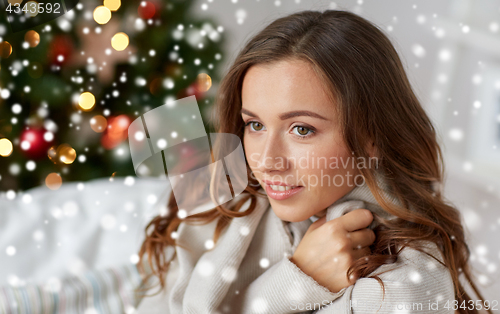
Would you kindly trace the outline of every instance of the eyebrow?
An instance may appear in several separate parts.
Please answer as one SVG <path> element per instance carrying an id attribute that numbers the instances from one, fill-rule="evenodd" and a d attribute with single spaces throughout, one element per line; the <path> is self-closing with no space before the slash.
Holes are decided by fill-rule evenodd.
<path id="1" fill-rule="evenodd" d="M 330 120 L 318 114 L 311 111 L 303 110 L 299 110 L 297 111 L 291 111 L 280 114 L 279 117 L 281 120 L 285 120 L 291 118 L 299 116 L 308 116 L 328 121 Z M 256 114 L 246 109 L 242 108 L 241 110 L 241 114 L 245 114 L 249 116 L 259 118 Z"/>

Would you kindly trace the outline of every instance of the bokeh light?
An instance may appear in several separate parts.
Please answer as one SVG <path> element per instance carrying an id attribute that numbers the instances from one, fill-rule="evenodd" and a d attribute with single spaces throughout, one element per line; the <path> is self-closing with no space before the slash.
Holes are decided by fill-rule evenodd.
<path id="1" fill-rule="evenodd" d="M 114 11 L 118 10 L 121 5 L 121 1 L 119 0 L 104 0 L 103 5 L 109 9 L 109 10 Z"/>
<path id="2" fill-rule="evenodd" d="M 96 115 L 90 119 L 90 125 L 93 131 L 100 133 L 105 131 L 107 126 L 107 120 L 104 116 L 100 115 Z"/>
<path id="3" fill-rule="evenodd" d="M 70 145 L 66 144 L 60 144 L 57 149 L 57 153 L 58 159 L 62 162 L 66 164 L 70 164 L 73 163 L 76 158 L 76 152 Z"/>
<path id="4" fill-rule="evenodd" d="M 26 4 L 27 11 L 25 11 L 25 16 L 29 17 L 33 17 L 37 16 L 39 12 L 38 9 L 38 2 L 36 1 L 28 1 Z M 43 6 L 43 4 L 40 5 Z M 23 6 L 24 8 L 24 5 Z"/>
<path id="5" fill-rule="evenodd" d="M 111 12 L 109 8 L 105 6 L 99 6 L 94 9 L 93 14 L 94 20 L 99 24 L 106 24 L 111 18 Z"/>
<path id="6" fill-rule="evenodd" d="M 51 146 L 47 152 L 48 157 L 55 165 L 57 162 L 57 150 L 56 146 Z"/>
<path id="7" fill-rule="evenodd" d="M 141 2 L 138 8 L 138 13 L 139 17 L 146 20 L 150 19 L 154 17 L 156 13 L 156 8 L 154 4 L 152 2 L 148 1 L 141 1 Z"/>
<path id="8" fill-rule="evenodd" d="M 211 88 L 212 84 L 212 80 L 210 76 L 208 74 L 204 73 L 200 73 L 197 77 L 197 89 L 202 92 L 206 92 L 207 91 Z"/>
<path id="9" fill-rule="evenodd" d="M 10 140 L 6 138 L 2 138 L 1 140 L 0 138 L 0 156 L 6 157 L 10 156 L 13 150 L 13 146 L 11 141 Z"/>
<path id="10" fill-rule="evenodd" d="M 32 30 L 29 31 L 25 33 L 24 39 L 30 46 L 32 48 L 36 47 L 39 44 L 40 40 L 40 36 L 36 31 Z"/>
<path id="11" fill-rule="evenodd" d="M 122 51 L 122 50 L 126 49 L 129 43 L 129 39 L 128 35 L 122 32 L 119 32 L 114 35 L 111 40 L 111 44 L 114 49 L 118 51 Z"/>
<path id="12" fill-rule="evenodd" d="M 106 149 L 111 149 L 115 147 L 122 142 L 127 139 L 128 133 L 128 128 L 131 122 L 129 117 L 123 114 L 115 117 L 110 117 L 108 120 L 108 125 L 106 131 L 101 139 L 102 146 Z"/>
<path id="13" fill-rule="evenodd" d="M 88 92 L 84 92 L 80 95 L 79 100 L 79 105 L 82 110 L 87 111 L 91 110 L 94 107 L 95 103 L 95 97 L 92 93 Z"/>
<path id="14" fill-rule="evenodd" d="M 45 183 L 48 188 L 52 190 L 56 190 L 60 188 L 62 184 L 62 179 L 60 175 L 56 173 L 52 173 L 48 174 L 45 180 Z"/>
<path id="15" fill-rule="evenodd" d="M 0 43 L 0 58 L 4 58 L 3 59 L 7 58 L 11 55 L 12 51 L 12 47 L 10 43 L 6 41 L 4 41 Z"/>

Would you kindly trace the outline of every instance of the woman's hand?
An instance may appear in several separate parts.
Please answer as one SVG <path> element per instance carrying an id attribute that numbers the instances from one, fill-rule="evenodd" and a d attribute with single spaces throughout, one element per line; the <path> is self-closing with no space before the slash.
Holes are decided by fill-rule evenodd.
<path id="1" fill-rule="evenodd" d="M 367 228 L 373 220 L 373 215 L 368 209 L 356 209 L 342 216 L 327 222 L 325 216 L 314 222 L 308 229 L 298 246 L 291 259 L 304 273 L 310 276 L 323 286 L 335 293 L 346 287 L 353 285 L 358 278 L 355 274 L 353 278 L 347 279 L 347 270 L 352 262 L 371 253 L 369 246 L 375 241 L 375 234 L 371 229 Z"/>

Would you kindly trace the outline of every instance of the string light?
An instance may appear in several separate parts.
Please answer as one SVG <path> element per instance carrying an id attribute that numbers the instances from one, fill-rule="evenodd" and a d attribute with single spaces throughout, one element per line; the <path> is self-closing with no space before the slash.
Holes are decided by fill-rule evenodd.
<path id="1" fill-rule="evenodd" d="M 111 44 L 114 49 L 118 51 L 122 51 L 122 50 L 126 49 L 129 43 L 129 39 L 128 35 L 122 32 L 119 32 L 114 35 L 111 40 Z"/>
<path id="2" fill-rule="evenodd" d="M 114 11 L 118 10 L 121 5 L 121 1 L 119 0 L 104 0 L 104 6 L 108 8 L 109 10 Z"/>
<path id="3" fill-rule="evenodd" d="M 109 8 L 105 6 L 99 6 L 94 9 L 93 14 L 94 20 L 99 24 L 106 24 L 111 18 L 111 12 Z"/>
<path id="4" fill-rule="evenodd" d="M 88 92 L 84 92 L 80 95 L 79 100 L 79 105 L 81 109 L 85 111 L 89 111 L 94 107 L 95 103 L 95 97 L 92 93 Z"/>
<path id="5" fill-rule="evenodd" d="M 13 150 L 13 146 L 11 141 L 10 140 L 6 138 L 2 138 L 1 140 L 0 138 L 0 156 L 6 157 L 10 156 Z"/>

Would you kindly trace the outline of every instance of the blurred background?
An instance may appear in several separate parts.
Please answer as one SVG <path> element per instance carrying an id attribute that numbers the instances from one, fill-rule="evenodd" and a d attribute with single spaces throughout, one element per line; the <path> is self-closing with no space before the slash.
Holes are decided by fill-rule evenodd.
<path id="1" fill-rule="evenodd" d="M 204 115 L 212 105 L 210 82 L 220 79 L 217 69 L 222 59 L 223 30 L 211 17 L 197 18 L 188 13 L 194 4 L 189 1 L 166 2 L 156 1 L 131 1 L 107 0 L 105 6 L 103 1 L 80 1 L 73 10 L 48 22 L 28 28 L 24 24 L 39 17 L 47 18 L 41 13 L 17 24 L 25 26 L 24 30 L 12 32 L 4 14 L 0 29 L 2 57 L 0 75 L 2 85 L 0 115 L 1 158 L 0 189 L 10 191 L 9 195 L 39 185 L 47 185 L 55 189 L 62 182 L 117 176 L 135 175 L 127 145 L 127 129 L 129 124 L 140 115 L 169 101 L 195 94 Z M 22 0 L 8 0 L 14 4 Z"/>
<path id="2" fill-rule="evenodd" d="M 138 179 L 132 165 L 127 139 L 127 126 L 142 114 L 161 105 L 189 95 L 196 95 L 207 132 L 212 131 L 211 120 L 213 100 L 219 82 L 236 55 L 250 37 L 276 18 L 301 10 L 343 9 L 357 13 L 378 25 L 389 37 L 398 51 L 414 89 L 438 131 L 446 163 L 445 197 L 461 210 L 470 246 L 473 271 L 486 299 L 500 301 L 499 261 L 500 257 L 500 10 L 500 2 L 493 0 L 443 0 L 439 1 L 359 0 L 329 1 L 295 0 L 120 1 L 119 0 L 66 2 L 67 14 L 36 21 L 36 16 L 7 20 L 7 14 L 0 17 L 0 265 L 8 265 L 0 272 L 0 284 L 19 289 L 29 284 L 48 283 L 59 292 L 67 276 L 137 262 L 137 251 L 142 239 L 142 229 L 164 202 L 169 182 Z M 95 227 L 83 244 L 78 230 L 82 225 Z M 32 259 L 46 259 L 46 266 L 34 265 Z M 121 309 L 133 310 L 134 302 L 121 304 Z M 52 260 L 61 267 L 48 267 Z M 5 5 L 15 5 L 16 0 L 8 0 Z M 112 245 L 121 240 L 124 246 Z"/>

